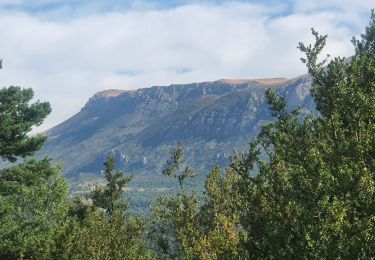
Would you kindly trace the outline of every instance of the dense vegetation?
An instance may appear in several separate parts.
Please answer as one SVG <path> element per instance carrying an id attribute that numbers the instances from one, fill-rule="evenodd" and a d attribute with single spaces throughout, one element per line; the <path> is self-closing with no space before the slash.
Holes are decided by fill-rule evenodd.
<path id="1" fill-rule="evenodd" d="M 299 44 L 299 49 L 307 56 L 302 59 L 313 78 L 312 92 L 317 108 L 317 113 L 301 113 L 299 109 L 288 111 L 283 97 L 271 90 L 267 90 L 267 98 L 275 121 L 263 127 L 258 137 L 251 141 L 248 153 L 234 153 L 230 164 L 225 170 L 215 167 L 207 177 L 203 199 L 185 188 L 185 180 L 194 177 L 194 172 L 183 162 L 183 148 L 180 143 L 172 153 L 163 174 L 175 177 L 179 191 L 173 196 L 161 196 L 151 209 L 152 215 L 148 220 L 129 215 L 127 202 L 122 200 L 124 188 L 131 178 L 114 169 L 114 159 L 108 156 L 105 166 L 104 174 L 107 181 L 106 185 L 97 185 L 87 197 L 68 198 L 65 180 L 60 175 L 60 166 L 51 165 L 48 159 L 36 160 L 27 158 L 42 146 L 44 136 L 30 137 L 26 135 L 32 125 L 40 124 L 50 110 L 48 103 L 29 104 L 33 94 L 32 90 L 15 87 L 4 88 L 0 92 L 0 156 L 4 159 L 13 162 L 22 157 L 27 157 L 21 163 L 0 171 L 0 259 L 255 259 L 332 259 L 375 258 L 375 123 L 375 15 L 373 11 L 370 23 L 360 40 L 353 39 L 355 53 L 350 59 L 336 58 L 329 62 L 318 62 L 318 56 L 326 42 L 326 36 L 321 36 L 314 29 L 315 43 L 310 45 Z"/>

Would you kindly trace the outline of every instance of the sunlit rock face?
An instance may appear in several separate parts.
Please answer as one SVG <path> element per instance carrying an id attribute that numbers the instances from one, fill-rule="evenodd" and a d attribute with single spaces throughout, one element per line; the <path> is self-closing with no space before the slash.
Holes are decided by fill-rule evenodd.
<path id="1" fill-rule="evenodd" d="M 311 110 L 315 107 L 310 94 L 311 80 L 307 75 L 291 79 L 225 80 L 178 85 L 159 86 L 131 91 L 117 90 L 107 90 L 95 94 L 78 113 L 66 121 L 47 131 L 49 138 L 39 156 L 48 156 L 64 164 L 63 174 L 69 178 L 87 173 L 99 173 L 106 156 L 111 153 L 115 156 L 118 167 L 129 171 L 135 175 L 157 175 L 168 157 L 170 149 L 181 141 L 185 147 L 186 160 L 193 168 L 205 172 L 214 164 L 227 165 L 233 149 L 245 150 L 249 140 L 258 133 L 261 125 L 272 120 L 265 97 L 265 89 L 273 88 L 286 97 L 290 109 L 298 105 L 307 110 Z"/>

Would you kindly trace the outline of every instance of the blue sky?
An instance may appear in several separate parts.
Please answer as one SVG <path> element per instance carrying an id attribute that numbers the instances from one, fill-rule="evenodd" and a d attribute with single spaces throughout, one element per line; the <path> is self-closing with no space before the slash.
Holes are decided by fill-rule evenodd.
<path id="1" fill-rule="evenodd" d="M 164 10 L 173 9 L 184 6 L 194 5 L 217 6 L 238 3 L 267 6 L 272 9 L 275 6 L 283 6 L 275 15 L 275 17 L 293 14 L 300 7 L 304 5 L 308 7 L 305 11 L 311 12 L 332 11 L 343 11 L 349 2 L 356 3 L 356 0 L 345 0 L 341 1 L 329 0 L 324 1 L 316 0 L 314 5 L 314 0 L 230 0 L 140 0 L 0 0 L 0 6 L 2 10 L 15 11 L 23 12 L 52 20 L 63 19 L 74 19 L 81 16 L 114 12 L 146 11 L 155 10 Z M 362 0 L 365 3 L 361 5 L 370 7 L 370 1 Z"/>
<path id="2" fill-rule="evenodd" d="M 292 7 L 292 1 L 288 0 L 242 0 L 235 1 L 221 0 L 161 0 L 157 1 L 153 0 L 92 0 L 47 0 L 31 0 L 27 1 L 23 0 L 19 1 L 20 0 L 6 0 L 0 2 L 3 8 L 10 10 L 19 10 L 31 13 L 41 13 L 50 11 L 54 9 L 80 9 L 83 13 L 94 12 L 94 11 L 99 12 L 125 11 L 134 10 L 143 10 L 158 9 L 158 10 L 175 8 L 181 6 L 194 4 L 205 5 L 217 5 L 236 2 L 262 4 L 270 5 L 276 3 L 282 3 Z"/>
<path id="3" fill-rule="evenodd" d="M 2 10 L 13 12 L 23 12 L 45 20 L 54 21 L 65 21 L 79 18 L 84 16 L 93 15 L 103 15 L 114 12 L 121 13 L 139 11 L 137 12 L 157 10 L 169 10 L 191 5 L 214 6 L 223 6 L 237 3 L 261 5 L 270 7 L 275 6 L 283 6 L 278 11 L 274 13 L 272 18 L 292 14 L 294 5 L 292 0 L 240 0 L 236 1 L 220 0 L 139 0 L 53 0 L 0 0 L 0 6 Z"/>
<path id="4" fill-rule="evenodd" d="M 325 52 L 335 56 L 350 56 L 354 52 L 349 39 L 361 32 L 368 23 L 373 0 L 313 0 L 201 1 L 175 0 L 165 1 L 66 0 L 0 0 L 0 57 L 4 59 L 4 69 L 0 71 L 2 85 L 19 85 L 33 88 L 38 99 L 51 101 L 53 111 L 51 115 L 37 131 L 43 131 L 75 114 L 93 94 L 104 89 L 133 89 L 158 85 L 216 80 L 222 78 L 242 78 L 293 77 L 303 74 L 306 70 L 299 60 L 301 53 L 295 48 L 299 41 L 312 42 L 310 28 L 314 27 L 320 32 L 329 36 Z"/>

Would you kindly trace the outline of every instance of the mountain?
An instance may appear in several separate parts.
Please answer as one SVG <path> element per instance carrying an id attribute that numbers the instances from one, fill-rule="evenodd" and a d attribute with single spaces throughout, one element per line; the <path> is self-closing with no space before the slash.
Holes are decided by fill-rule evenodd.
<path id="1" fill-rule="evenodd" d="M 187 163 L 199 173 L 198 182 L 203 184 L 203 179 L 209 168 L 216 164 L 226 166 L 229 162 L 229 157 L 234 149 L 246 150 L 248 141 L 258 133 L 261 125 L 268 121 L 272 120 L 265 97 L 265 89 L 274 88 L 279 93 L 285 96 L 290 108 L 300 105 L 305 109 L 314 109 L 314 104 L 310 95 L 311 79 L 305 75 L 291 79 L 278 78 L 251 80 L 220 80 L 209 82 L 153 87 L 129 91 L 125 90 L 107 90 L 95 94 L 76 115 L 47 131 L 49 137 L 43 149 L 39 152 L 38 156 L 48 156 L 64 164 L 63 174 L 77 184 L 82 185 L 97 177 L 103 167 L 103 163 L 107 154 L 115 154 L 119 167 L 134 175 L 133 185 L 135 190 L 153 189 L 157 191 L 168 189 L 169 181 L 163 182 L 160 172 L 168 157 L 171 150 L 180 140 L 185 148 L 185 156 Z"/>

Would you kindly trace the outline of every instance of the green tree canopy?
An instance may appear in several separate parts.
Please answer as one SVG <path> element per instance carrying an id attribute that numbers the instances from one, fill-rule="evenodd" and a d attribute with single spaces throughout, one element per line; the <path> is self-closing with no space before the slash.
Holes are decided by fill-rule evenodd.
<path id="1" fill-rule="evenodd" d="M 123 188 L 131 181 L 132 176 L 124 176 L 123 172 L 115 171 L 115 160 L 113 156 L 108 156 L 106 161 L 104 164 L 105 168 L 104 173 L 107 183 L 105 186 L 100 185 L 96 185 L 92 192 L 90 196 L 93 202 L 93 206 L 105 209 L 107 214 L 111 215 L 114 211 L 119 210 L 123 211 L 127 208 L 127 204 L 128 203 L 124 202 L 123 195 L 124 192 Z"/>
<path id="2" fill-rule="evenodd" d="M 52 252 L 59 246 L 55 242 L 58 233 L 67 211 L 66 197 L 67 193 L 67 187 L 65 182 L 60 175 L 60 167 L 51 165 L 48 159 L 38 161 L 31 160 L 0 172 L 0 259 L 18 259 L 19 257 L 44 259 L 51 257 Z"/>
<path id="3" fill-rule="evenodd" d="M 61 166 L 52 166 L 49 159 L 37 160 L 32 159 L 6 169 L 0 169 L 0 259 L 7 259 L 29 258 L 40 259 L 50 258 L 57 247 L 56 239 L 67 212 L 67 186 L 60 173 Z M 12 86 L 7 88 L 0 89 L 0 157 L 11 162 L 15 162 L 17 158 L 31 155 L 36 151 L 40 149 L 46 139 L 46 136 L 39 135 L 31 137 L 27 135 L 33 126 L 39 126 L 51 110 L 49 102 L 39 102 L 31 103 L 33 96 L 33 89 L 24 89 Z"/>
<path id="4" fill-rule="evenodd" d="M 153 259 L 153 255 L 146 245 L 146 241 L 142 237 L 145 232 L 145 221 L 138 217 L 129 216 L 126 210 L 128 206 L 123 197 L 124 193 L 123 189 L 130 181 L 132 177 L 126 176 L 120 171 L 115 171 L 115 160 L 113 156 L 108 156 L 105 165 L 104 173 L 107 183 L 105 186 L 101 185 L 97 185 L 89 195 L 86 203 L 82 203 L 82 198 L 77 198 L 72 206 L 69 214 L 71 218 L 65 227 L 61 240 L 62 245 L 57 255 L 64 259 Z M 92 201 L 91 206 L 89 201 Z"/>
<path id="5" fill-rule="evenodd" d="M 32 128 L 32 126 L 37 126 L 41 124 L 46 116 L 51 112 L 51 108 L 49 102 L 40 102 L 30 103 L 34 95 L 33 90 L 31 89 L 22 89 L 18 87 L 11 86 L 11 87 L 0 89 L 0 157 L 12 162 L 16 161 L 17 157 L 24 157 L 32 154 L 41 148 L 47 137 L 40 135 L 31 137 L 26 135 Z"/>
<path id="6" fill-rule="evenodd" d="M 240 216 L 241 226 L 246 230 L 247 236 L 243 243 L 251 258 L 296 258 L 327 259 L 336 258 L 347 259 L 370 258 L 374 257 L 375 229 L 375 60 L 375 15 L 373 11 L 370 23 L 360 40 L 354 40 L 355 54 L 349 59 L 335 58 L 325 66 L 325 61 L 318 63 L 318 56 L 324 47 L 327 37 L 319 35 L 314 29 L 315 43 L 311 45 L 299 44 L 299 48 L 307 57 L 302 59 L 313 79 L 312 92 L 318 112 L 301 115 L 298 110 L 287 112 L 285 98 L 279 96 L 272 90 L 266 91 L 272 113 L 277 119 L 274 123 L 264 126 L 260 134 L 251 144 L 251 148 L 248 153 L 234 158 L 230 169 L 240 177 L 235 185 L 235 195 L 239 205 L 236 210 Z"/>

